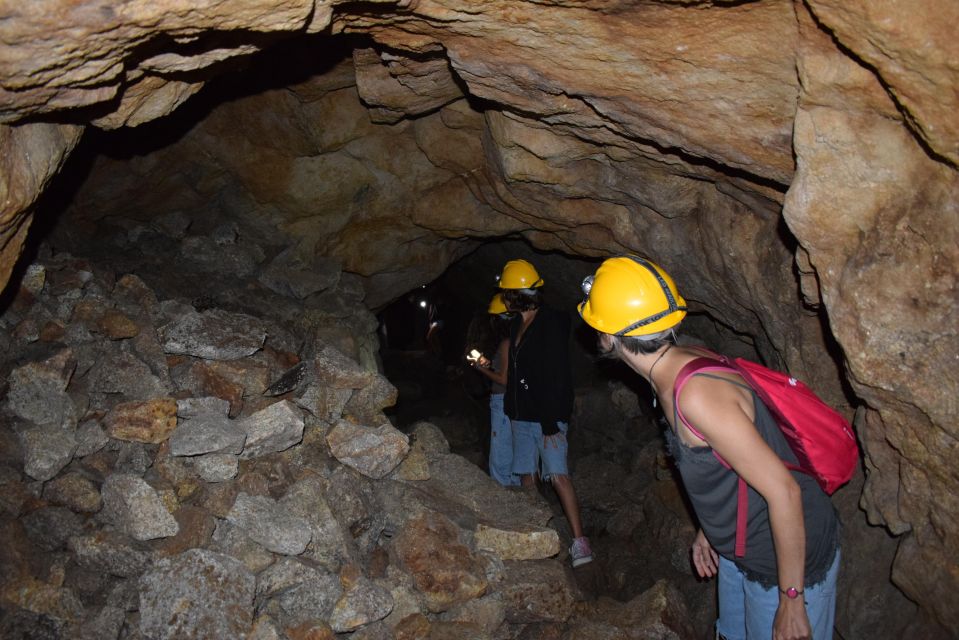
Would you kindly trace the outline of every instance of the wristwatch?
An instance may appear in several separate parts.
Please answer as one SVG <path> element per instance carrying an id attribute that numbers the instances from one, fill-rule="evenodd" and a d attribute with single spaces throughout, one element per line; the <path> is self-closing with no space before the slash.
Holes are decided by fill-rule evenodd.
<path id="1" fill-rule="evenodd" d="M 778 588 L 780 592 L 790 599 L 795 599 L 803 594 L 803 590 L 798 590 L 794 587 L 790 587 L 784 590 L 782 588 Z"/>

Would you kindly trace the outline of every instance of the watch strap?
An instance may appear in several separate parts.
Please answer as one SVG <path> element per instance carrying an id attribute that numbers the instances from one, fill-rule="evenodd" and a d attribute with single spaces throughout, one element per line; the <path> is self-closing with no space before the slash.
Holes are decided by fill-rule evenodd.
<path id="1" fill-rule="evenodd" d="M 791 599 L 795 599 L 804 593 L 804 591 L 800 589 L 796 589 L 795 587 L 790 587 L 786 589 L 779 588 L 780 593 L 784 594 L 787 598 Z"/>

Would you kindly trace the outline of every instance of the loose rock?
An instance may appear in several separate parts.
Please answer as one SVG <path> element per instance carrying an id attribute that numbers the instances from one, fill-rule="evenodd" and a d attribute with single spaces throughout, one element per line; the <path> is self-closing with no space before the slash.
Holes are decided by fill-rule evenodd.
<path id="1" fill-rule="evenodd" d="M 179 529 L 175 519 L 165 507 L 154 489 L 142 479 L 134 475 L 117 473 L 108 477 L 102 486 L 103 506 L 103 517 L 137 540 L 147 540 L 175 535 Z"/>
<path id="2" fill-rule="evenodd" d="M 352 631 L 360 627 L 384 618 L 389 614 L 393 606 L 392 598 L 388 590 L 373 583 L 364 577 L 360 577 L 341 597 L 337 602 L 330 617 L 330 625 L 333 630 L 340 633 Z"/>
<path id="3" fill-rule="evenodd" d="M 63 507 L 48 507 L 35 510 L 23 517 L 22 523 L 29 536 L 32 543 L 47 551 L 54 551 L 62 548 L 70 537 L 82 534 L 84 529 L 81 517 L 68 509 Z"/>
<path id="4" fill-rule="evenodd" d="M 19 434 L 21 447 L 25 456 L 24 463 L 24 471 L 31 477 L 39 481 L 45 481 L 51 479 L 73 459 L 77 446 L 74 431 L 56 426 L 46 426 L 25 427 Z"/>
<path id="5" fill-rule="evenodd" d="M 298 555 L 304 551 L 311 538 L 311 530 L 309 525 L 304 519 L 289 513 L 270 498 L 265 496 L 252 496 L 245 493 L 240 493 L 226 519 L 246 533 L 251 539 L 277 554 Z"/>
<path id="6" fill-rule="evenodd" d="M 100 450 L 109 443 L 109 438 L 97 422 L 93 420 L 88 420 L 80 425 L 77 429 L 76 434 L 77 448 L 74 456 L 80 458 L 92 454 Z"/>
<path id="7" fill-rule="evenodd" d="M 203 480 L 212 483 L 227 481 L 235 477 L 238 471 L 239 458 L 235 455 L 223 453 L 212 453 L 193 457 L 192 462 L 194 468 Z"/>
<path id="8" fill-rule="evenodd" d="M 104 571 L 120 577 L 130 577 L 139 575 L 150 563 L 152 556 L 147 548 L 138 544 L 128 537 L 114 531 L 100 531 L 95 533 L 69 537 L 68 547 L 80 565 L 92 571 Z"/>
<path id="9" fill-rule="evenodd" d="M 108 413 L 104 420 L 109 436 L 116 439 L 146 443 L 160 443 L 167 439 L 177 426 L 177 401 L 172 398 L 157 398 L 148 401 L 123 403 L 116 406 Z"/>
<path id="10" fill-rule="evenodd" d="M 6 399 L 9 410 L 19 417 L 39 425 L 50 425 L 59 426 L 71 420 L 76 424 L 73 404 L 66 391 L 77 364 L 75 356 L 70 349 L 65 349 L 47 360 L 40 362 L 33 362 L 16 368 L 10 372 L 8 381 L 9 388 Z"/>
<path id="11" fill-rule="evenodd" d="M 213 309 L 200 313 L 195 312 L 183 315 L 160 329 L 165 353 L 190 355 L 209 360 L 233 360 L 253 354 L 261 348 L 265 341 L 267 335 L 260 322 L 251 316 L 230 313 L 219 309 Z"/>
<path id="12" fill-rule="evenodd" d="M 252 624 L 253 600 L 255 579 L 252 573 L 236 559 L 204 549 L 191 549 L 178 556 L 158 561 L 140 580 L 140 631 L 145 637 L 158 640 L 178 638 L 245 638 Z"/>
<path id="13" fill-rule="evenodd" d="M 100 493 L 92 481 L 79 473 L 68 473 L 53 480 L 44 486 L 43 497 L 53 504 L 65 506 L 78 513 L 91 513 L 99 511 L 102 505 L 102 501 Z"/>
<path id="14" fill-rule="evenodd" d="M 332 454 L 340 461 L 367 476 L 376 479 L 384 477 L 398 465 L 409 450 L 408 438 L 388 423 L 375 428 L 358 425 L 341 420 L 326 437 Z"/>
<path id="15" fill-rule="evenodd" d="M 415 587 L 424 597 L 430 612 L 440 612 L 484 594 L 489 586 L 479 560 L 460 540 L 455 525 L 439 513 L 424 512 L 410 521 L 394 540 L 393 549 L 399 562 L 413 577 Z"/>
<path id="16" fill-rule="evenodd" d="M 275 556 L 264 547 L 250 539 L 242 530 L 226 520 L 217 520 L 212 542 L 213 549 L 239 559 L 250 571 L 257 573 L 268 567 L 274 562 Z"/>
<path id="17" fill-rule="evenodd" d="M 336 389 L 361 389 L 369 384 L 373 378 L 373 372 L 364 370 L 356 361 L 331 345 L 324 345 L 317 353 L 314 362 L 316 380 Z"/>
<path id="18" fill-rule="evenodd" d="M 557 560 L 541 560 L 521 562 L 506 562 L 504 579 L 499 589 L 506 609 L 507 620 L 514 623 L 563 622 L 569 618 L 572 612 L 572 605 L 576 598 L 576 588 L 562 565 Z"/>
<path id="19" fill-rule="evenodd" d="M 205 413 L 183 421 L 175 431 L 170 440 L 170 453 L 174 456 L 191 456 L 210 453 L 223 453 L 240 454 L 247 435 L 226 417 Z"/>
<path id="20" fill-rule="evenodd" d="M 238 427 L 246 433 L 246 440 L 241 457 L 247 459 L 285 450 L 301 441 L 305 424 L 300 412 L 292 402 L 284 400 L 255 413 L 239 422 Z"/>

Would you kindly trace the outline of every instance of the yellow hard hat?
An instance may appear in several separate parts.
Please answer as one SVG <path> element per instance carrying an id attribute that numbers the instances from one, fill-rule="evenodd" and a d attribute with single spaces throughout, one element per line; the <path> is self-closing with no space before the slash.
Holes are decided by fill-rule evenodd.
<path id="1" fill-rule="evenodd" d="M 601 332 L 621 336 L 643 336 L 657 334 L 676 326 L 687 314 L 686 302 L 679 293 L 673 280 L 661 267 L 646 259 L 630 255 L 624 255 L 605 260 L 593 276 L 588 276 L 583 282 L 583 290 L 587 296 L 577 309 L 586 323 Z"/>
<path id="2" fill-rule="evenodd" d="M 490 302 L 488 309 L 488 314 L 503 314 L 508 312 L 507 308 L 503 300 L 501 293 L 496 293 L 493 297 Z"/>
<path id="3" fill-rule="evenodd" d="M 543 282 L 535 268 L 532 264 L 525 260 L 518 259 L 507 262 L 499 278 L 498 286 L 502 289 L 527 289 L 536 288 L 542 286 Z"/>

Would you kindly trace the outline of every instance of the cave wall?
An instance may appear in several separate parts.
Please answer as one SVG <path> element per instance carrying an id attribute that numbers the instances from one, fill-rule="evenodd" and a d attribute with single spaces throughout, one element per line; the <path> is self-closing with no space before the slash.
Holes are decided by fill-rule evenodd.
<path id="1" fill-rule="evenodd" d="M 959 477 L 956 472 L 957 306 L 957 65 L 959 50 L 951 31 L 959 10 L 954 3 L 849 2 L 639 3 L 598 0 L 580 3 L 447 0 L 363 3 L 236 0 L 232 2 L 130 2 L 118 11 L 105 2 L 31 2 L 5 16 L 0 54 L 0 138 L 4 152 L 0 177 L 0 275 L 7 280 L 21 250 L 39 196 L 76 144 L 85 125 L 106 129 L 135 126 L 169 113 L 234 62 L 288 37 L 316 34 L 317 48 L 339 33 L 369 38 L 350 63 L 322 76 L 222 105 L 173 146 L 143 158 L 101 160 L 75 206 L 78 216 L 151 214 L 157 210 L 214 206 L 281 243 L 295 237 L 301 250 L 332 256 L 365 279 L 368 305 L 377 306 L 394 294 L 434 277 L 482 237 L 520 234 L 540 249 L 593 257 L 627 249 L 649 255 L 671 270 L 696 308 L 751 337 L 767 360 L 787 366 L 851 413 L 841 385 L 850 386 L 868 473 L 860 502 L 870 521 L 902 536 L 892 572 L 895 583 L 947 628 L 959 628 L 954 595 L 959 584 Z M 152 205 L 129 199 L 150 184 Z M 843 354 L 838 369 L 827 346 L 833 339 Z M 183 171 L 164 172 L 174 157 Z"/>

